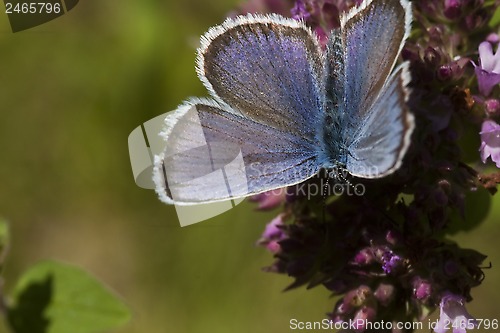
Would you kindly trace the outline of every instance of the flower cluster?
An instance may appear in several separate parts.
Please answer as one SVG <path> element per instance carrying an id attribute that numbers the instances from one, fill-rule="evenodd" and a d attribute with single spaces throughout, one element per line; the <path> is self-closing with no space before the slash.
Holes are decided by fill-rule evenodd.
<path id="1" fill-rule="evenodd" d="M 444 321 L 458 322 L 465 321 L 468 326 L 453 331 L 458 333 L 474 327 L 474 321 L 465 309 L 465 303 L 472 300 L 471 290 L 482 282 L 485 256 L 473 249 L 464 249 L 445 237 L 460 230 L 470 230 L 484 219 L 490 199 L 500 181 L 500 173 L 482 174 L 469 162 L 490 159 L 500 168 L 500 90 L 500 51 L 496 51 L 500 38 L 493 32 L 500 27 L 492 17 L 500 1 L 464 0 L 413 0 L 414 21 L 411 35 L 402 52 L 402 60 L 410 61 L 412 93 L 408 104 L 416 120 L 416 130 L 402 167 L 395 174 L 380 180 L 359 180 L 367 189 L 363 196 L 304 197 L 300 195 L 268 193 L 254 198 L 261 208 L 281 207 L 283 211 L 269 224 L 259 242 L 274 255 L 275 261 L 266 270 L 289 275 L 295 279 L 288 289 L 304 285 L 312 287 L 321 285 L 339 298 L 329 316 L 336 322 L 358 319 L 370 321 L 405 321 L 422 320 L 431 311 L 440 309 L 440 321 L 434 330 L 438 333 L 445 332 Z M 252 0 L 253 6 L 271 10 L 271 3 L 278 12 L 304 21 L 313 28 L 323 46 L 327 42 L 329 31 L 339 26 L 339 15 L 361 1 L 335 0 Z M 370 332 L 362 324 L 356 332 Z M 472 201 L 476 204 L 473 211 L 466 211 Z M 307 182 L 323 181 L 321 175 Z M 335 180 L 330 179 L 330 186 L 335 186 Z"/>
<path id="2" fill-rule="evenodd" d="M 495 120 L 500 114 L 500 102 L 498 98 L 498 86 L 500 82 L 500 52 L 492 52 L 498 46 L 500 39 L 496 33 L 487 27 L 494 9 L 499 5 L 498 1 L 490 2 L 487 6 L 484 1 L 474 0 L 448 1 L 414 1 L 417 20 L 414 29 L 415 35 L 405 47 L 404 58 L 411 61 L 417 72 L 424 75 L 420 77 L 433 85 L 429 88 L 446 93 L 446 89 L 455 89 L 465 100 L 468 121 L 474 123 L 483 122 L 481 133 L 481 158 L 484 163 L 489 156 L 499 167 L 500 163 L 500 155 L 495 153 L 495 147 L 500 146 L 500 137 L 497 137 L 498 131 L 498 126 Z M 420 88 L 421 84 L 415 83 Z"/>

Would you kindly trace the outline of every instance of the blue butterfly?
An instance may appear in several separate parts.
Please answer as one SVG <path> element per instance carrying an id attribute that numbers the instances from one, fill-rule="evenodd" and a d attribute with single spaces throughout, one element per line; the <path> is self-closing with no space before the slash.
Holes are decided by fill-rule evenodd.
<path id="1" fill-rule="evenodd" d="M 161 134 L 166 141 L 165 152 L 155 157 L 154 179 L 157 192 L 162 200 L 168 203 L 182 205 L 206 203 L 243 197 L 300 183 L 316 175 L 321 169 L 342 168 L 354 176 L 365 178 L 381 178 L 398 170 L 409 145 L 415 121 L 406 104 L 409 94 L 407 87 L 410 79 L 407 62 L 392 70 L 409 34 L 412 16 L 410 3 L 406 0 L 365 0 L 361 5 L 342 16 L 340 28 L 332 32 L 326 50 L 322 50 L 314 33 L 302 22 L 275 15 L 249 15 L 226 20 L 223 24 L 212 28 L 202 37 L 197 59 L 197 72 L 212 98 L 191 98 L 165 119 L 165 129 Z"/>

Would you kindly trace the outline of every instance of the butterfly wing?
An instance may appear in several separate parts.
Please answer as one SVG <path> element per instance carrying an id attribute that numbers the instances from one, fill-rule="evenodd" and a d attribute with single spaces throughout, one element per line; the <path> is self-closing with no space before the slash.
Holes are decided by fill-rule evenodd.
<path id="1" fill-rule="evenodd" d="M 309 137 L 314 136 L 322 114 L 323 90 L 321 86 L 323 66 L 321 48 L 315 36 L 302 22 L 275 15 L 264 16 L 251 15 L 233 20 L 229 19 L 221 25 L 211 29 L 202 39 L 202 45 L 198 53 L 197 66 L 198 75 L 213 97 L 220 102 L 230 105 L 232 109 L 252 119 L 286 131 L 292 131 L 299 135 Z"/>
<path id="2" fill-rule="evenodd" d="M 193 204 L 238 198 L 298 183 L 314 175 L 319 169 L 313 146 L 308 141 L 289 132 L 277 129 L 223 109 L 211 100 L 200 100 L 185 105 L 177 111 L 175 117 L 168 119 L 166 132 L 167 144 L 164 153 L 155 159 L 155 176 L 156 190 L 164 202 L 179 204 Z"/>
<path id="3" fill-rule="evenodd" d="M 405 87 L 409 80 L 407 66 L 400 67 L 392 76 L 390 75 L 410 30 L 411 16 L 411 6 L 407 0 L 383 0 L 379 1 L 367 1 L 341 18 L 341 28 L 332 35 L 327 51 L 327 73 L 326 77 L 327 111 L 327 120 L 332 119 L 325 129 L 325 143 L 331 146 L 330 155 L 337 156 L 339 161 L 346 166 L 347 170 L 353 175 L 366 178 L 377 178 L 385 176 L 398 169 L 409 144 L 409 138 L 414 126 L 413 118 L 405 104 L 409 94 Z"/>
<path id="4" fill-rule="evenodd" d="M 373 104 L 364 125 L 359 128 L 355 135 L 355 139 L 350 146 L 350 154 L 347 159 L 346 168 L 353 175 L 366 178 L 376 178 L 388 175 L 399 168 L 410 141 L 414 121 L 406 106 L 408 94 L 405 88 L 409 80 L 408 64 L 404 63 L 395 70 Z"/>
<path id="5" fill-rule="evenodd" d="M 166 148 L 163 154 L 156 157 L 154 177 L 158 194 L 164 202 L 179 204 L 192 204 L 218 201 L 242 197 L 298 183 L 318 173 L 316 129 L 320 119 L 322 102 L 320 92 L 321 58 L 318 44 L 313 35 L 302 23 L 273 16 L 248 16 L 226 21 L 223 25 L 212 29 L 203 37 L 198 59 L 198 74 L 215 99 L 193 100 L 180 107 L 173 116 L 166 119 L 166 128 L 162 134 L 166 140 Z"/>

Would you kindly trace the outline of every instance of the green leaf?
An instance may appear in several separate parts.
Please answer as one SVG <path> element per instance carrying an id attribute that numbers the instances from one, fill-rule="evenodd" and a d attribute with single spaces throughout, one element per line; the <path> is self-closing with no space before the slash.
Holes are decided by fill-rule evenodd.
<path id="1" fill-rule="evenodd" d="M 8 310 L 8 319 L 15 333 L 87 333 L 102 332 L 120 326 L 129 320 L 130 314 L 126 306 L 111 292 L 98 281 L 80 268 L 52 261 L 47 261 L 35 265 L 22 276 L 15 287 L 13 295 L 14 305 Z"/>
<path id="2" fill-rule="evenodd" d="M 500 24 L 500 7 L 497 7 L 493 15 L 488 24 L 489 26 L 489 27 L 493 28 Z"/>

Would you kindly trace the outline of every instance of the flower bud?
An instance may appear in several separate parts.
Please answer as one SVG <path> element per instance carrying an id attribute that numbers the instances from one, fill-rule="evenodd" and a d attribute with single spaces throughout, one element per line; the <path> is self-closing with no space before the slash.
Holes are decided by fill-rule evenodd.
<path id="1" fill-rule="evenodd" d="M 441 56 L 437 50 L 436 49 L 429 46 L 426 49 L 424 52 L 424 61 L 429 65 L 436 67 L 440 64 L 441 60 Z"/>
<path id="2" fill-rule="evenodd" d="M 353 322 L 356 323 L 355 331 L 358 332 L 363 332 L 366 328 L 365 326 L 366 322 L 369 322 L 374 320 L 376 315 L 376 311 L 374 308 L 367 306 L 363 306 L 362 308 L 357 311 L 353 319 Z"/>
<path id="3" fill-rule="evenodd" d="M 393 230 L 389 230 L 386 234 L 385 238 L 387 242 L 393 246 L 394 246 L 401 242 L 401 235 L 397 232 Z"/>
<path id="4" fill-rule="evenodd" d="M 484 104 L 485 108 L 488 115 L 493 116 L 497 115 L 499 113 L 500 109 L 500 101 L 497 99 L 489 99 L 484 102 Z"/>
<path id="5" fill-rule="evenodd" d="M 262 210 L 270 210 L 275 208 L 279 206 L 284 202 L 285 198 L 285 189 L 276 189 L 278 190 L 273 190 L 255 195 L 250 197 L 250 201 L 259 203 L 257 209 Z"/>
<path id="6" fill-rule="evenodd" d="M 461 15 L 462 11 L 461 6 L 462 8 L 462 1 L 460 0 L 445 0 L 444 14 L 446 18 L 451 19 L 451 20 L 455 19 Z"/>
<path id="7" fill-rule="evenodd" d="M 355 255 L 354 259 L 354 263 L 361 266 L 368 265 L 374 262 L 374 257 L 371 249 L 369 248 L 363 248 Z"/>
<path id="8" fill-rule="evenodd" d="M 389 284 L 381 283 L 378 287 L 374 293 L 375 298 L 384 306 L 388 306 L 392 301 L 394 299 L 395 293 L 395 287 L 391 284 Z"/>
<path id="9" fill-rule="evenodd" d="M 413 293 L 415 298 L 420 301 L 424 302 L 431 296 L 432 288 L 430 282 L 424 279 L 419 278 L 421 277 L 416 277 L 413 281 Z"/>
<path id="10" fill-rule="evenodd" d="M 492 44 L 498 44 L 500 42 L 500 38 L 498 34 L 496 33 L 491 33 L 486 37 L 486 41 L 487 41 Z"/>

